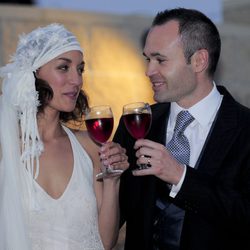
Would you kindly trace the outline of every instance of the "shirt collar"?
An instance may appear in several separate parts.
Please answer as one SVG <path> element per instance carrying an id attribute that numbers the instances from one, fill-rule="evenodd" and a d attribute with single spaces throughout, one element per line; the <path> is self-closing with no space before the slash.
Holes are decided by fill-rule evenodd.
<path id="1" fill-rule="evenodd" d="M 222 100 L 222 96 L 217 89 L 217 88 L 214 82 L 213 87 L 209 94 L 204 98 L 194 105 L 188 109 L 187 109 L 197 122 L 201 124 L 201 126 L 205 126 L 212 122 L 216 114 L 218 109 L 220 106 Z M 178 103 L 174 102 L 172 103 L 171 103 L 169 120 L 169 124 L 172 128 L 175 125 L 176 117 L 178 113 L 184 109 L 177 104 Z M 206 112 L 203 111 L 205 110 Z"/>

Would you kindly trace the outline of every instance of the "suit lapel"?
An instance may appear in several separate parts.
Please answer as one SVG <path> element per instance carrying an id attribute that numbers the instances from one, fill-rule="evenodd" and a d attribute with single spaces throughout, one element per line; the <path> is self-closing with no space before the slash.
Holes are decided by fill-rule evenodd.
<path id="1" fill-rule="evenodd" d="M 156 142 L 158 142 L 165 145 L 166 137 L 166 128 L 169 115 L 170 107 L 170 103 L 159 103 L 157 104 L 152 106 L 152 114 L 153 112 L 151 131 L 150 129 L 148 136 L 146 137 Z"/>
<path id="2" fill-rule="evenodd" d="M 217 117 L 215 121 L 209 136 L 206 141 L 204 148 L 200 157 L 200 161 L 197 167 L 203 171 L 203 168 L 206 172 L 209 168 L 209 172 L 212 173 L 213 169 L 215 172 L 217 168 L 221 163 L 231 146 L 238 134 L 240 130 L 238 123 L 238 117 L 235 102 L 233 98 L 229 94 L 226 90 L 219 87 L 220 92 L 224 95 L 222 103 L 217 115 Z"/>

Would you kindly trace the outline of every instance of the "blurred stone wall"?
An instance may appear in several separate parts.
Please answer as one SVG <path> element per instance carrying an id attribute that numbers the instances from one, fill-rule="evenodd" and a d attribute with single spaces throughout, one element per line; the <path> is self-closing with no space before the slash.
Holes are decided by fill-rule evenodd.
<path id="1" fill-rule="evenodd" d="M 247 106 L 250 107 L 250 17 L 250 0 L 228 0 L 224 2 L 224 23 L 218 26 L 220 33 L 221 33 L 222 45 L 221 59 L 220 60 L 219 65 L 216 76 L 216 82 L 225 86 L 230 90 L 233 95 L 238 101 Z"/>
<path id="2" fill-rule="evenodd" d="M 84 74 L 84 88 L 88 93 L 91 105 L 108 104 L 112 106 L 115 116 L 115 127 L 121 114 L 122 105 L 128 102 L 137 101 L 144 101 L 153 102 L 151 88 L 144 74 L 144 61 L 141 55 L 141 38 L 144 31 L 151 24 L 151 18 L 139 16 L 121 16 L 80 12 L 46 9 L 40 9 L 33 7 L 13 6 L 0 4 L 0 66 L 3 66 L 9 60 L 9 56 L 15 51 L 18 34 L 30 32 L 33 28 L 46 25 L 52 22 L 58 22 L 63 24 L 74 33 L 79 39 L 84 50 L 86 65 L 86 71 Z M 218 25 L 222 40 L 222 52 L 216 76 L 216 83 L 226 86 L 232 93 L 238 101 L 250 107 L 250 82 L 249 78 L 250 66 L 250 2 L 246 0 L 229 1 L 224 7 L 224 13 L 225 23 Z M 122 230 L 116 250 L 123 249 L 124 230 Z"/>
<path id="3" fill-rule="evenodd" d="M 151 18 L 140 16 L 120 16 L 95 13 L 90 13 L 48 9 L 42 9 L 31 7 L 15 6 L 0 4 L 0 66 L 4 65 L 9 59 L 10 54 L 14 52 L 16 45 L 18 34 L 31 31 L 35 27 L 45 25 L 52 22 L 57 22 L 62 23 L 73 32 L 77 35 L 85 52 L 86 68 L 84 88 L 88 93 L 91 105 L 108 104 L 112 106 L 116 117 L 115 126 L 117 125 L 123 103 L 135 101 L 144 101 L 153 102 L 151 95 L 152 94 L 150 86 L 144 74 L 144 63 L 141 53 L 141 37 L 143 32 L 151 24 Z M 250 21 L 249 17 L 250 13 L 250 0 L 226 0 L 224 7 L 224 23 L 218 26 L 222 39 L 222 52 L 216 76 L 216 83 L 225 85 L 241 103 L 250 106 L 250 88 L 249 83 L 250 59 Z"/>

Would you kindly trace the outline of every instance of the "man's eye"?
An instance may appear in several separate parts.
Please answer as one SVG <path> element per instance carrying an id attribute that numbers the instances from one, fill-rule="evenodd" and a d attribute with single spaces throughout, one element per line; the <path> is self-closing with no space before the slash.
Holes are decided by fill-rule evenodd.
<path id="1" fill-rule="evenodd" d="M 160 64 L 166 61 L 166 60 L 161 59 L 157 59 L 158 63 Z"/>

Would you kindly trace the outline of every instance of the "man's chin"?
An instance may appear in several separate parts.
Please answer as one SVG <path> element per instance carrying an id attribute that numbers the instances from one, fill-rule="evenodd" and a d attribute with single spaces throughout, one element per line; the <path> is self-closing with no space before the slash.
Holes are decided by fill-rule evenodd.
<path id="1" fill-rule="evenodd" d="M 161 103 L 171 102 L 170 98 L 169 98 L 165 96 L 155 94 L 153 97 L 153 99 L 156 101 L 154 102 Z"/>

